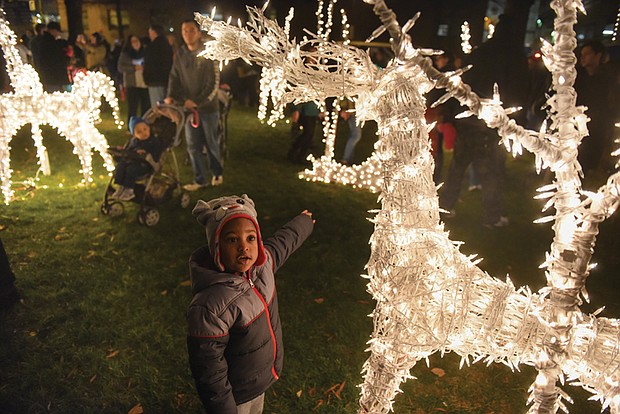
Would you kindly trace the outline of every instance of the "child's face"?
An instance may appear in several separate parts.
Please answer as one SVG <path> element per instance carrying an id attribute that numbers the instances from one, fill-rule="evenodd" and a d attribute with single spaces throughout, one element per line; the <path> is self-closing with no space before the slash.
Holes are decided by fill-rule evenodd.
<path id="1" fill-rule="evenodd" d="M 149 138 L 150 136 L 150 129 L 149 125 L 144 122 L 141 122 L 134 126 L 134 137 L 140 140 L 145 140 Z"/>
<path id="2" fill-rule="evenodd" d="M 241 272 L 245 272 L 251 268 L 257 260 L 258 252 L 258 237 L 256 229 L 252 221 L 246 218 L 236 218 L 226 223 L 222 229 L 220 236 L 220 259 L 226 271 L 232 273 Z"/>

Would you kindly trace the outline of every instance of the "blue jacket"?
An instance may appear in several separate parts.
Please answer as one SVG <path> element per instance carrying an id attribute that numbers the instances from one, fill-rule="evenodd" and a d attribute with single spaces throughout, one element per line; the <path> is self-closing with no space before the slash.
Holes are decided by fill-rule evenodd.
<path id="1" fill-rule="evenodd" d="M 227 273 L 216 270 L 207 245 L 192 253 L 190 260 L 190 273 L 194 297 L 188 309 L 189 332 L 187 340 L 190 366 L 201 401 L 209 414 L 237 414 L 237 405 L 251 400 L 262 394 L 279 378 L 283 363 L 282 329 L 279 314 L 274 274 L 313 231 L 313 220 L 305 215 L 299 215 L 281 228 L 271 237 L 264 242 L 267 259 L 264 265 L 252 268 L 244 275 Z"/>

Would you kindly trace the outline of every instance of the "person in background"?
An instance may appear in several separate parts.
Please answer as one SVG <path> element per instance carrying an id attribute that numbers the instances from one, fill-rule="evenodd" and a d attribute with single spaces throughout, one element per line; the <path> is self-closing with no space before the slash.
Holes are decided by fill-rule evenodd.
<path id="1" fill-rule="evenodd" d="M 488 228 L 503 227 L 509 225 L 509 219 L 504 214 L 502 199 L 504 179 L 506 152 L 499 144 L 500 138 L 497 132 L 487 127 L 483 121 L 471 117 L 464 119 L 457 119 L 454 123 L 458 136 L 455 143 L 452 161 L 449 168 L 448 176 L 440 194 L 440 206 L 445 212 L 442 217 L 447 218 L 455 215 L 455 206 L 459 198 L 463 178 L 468 165 L 476 163 L 482 187 L 483 211 L 483 225 Z M 467 84 L 482 98 L 492 98 L 495 83 L 498 87 L 505 106 L 526 106 L 528 83 L 527 61 L 521 46 L 515 41 L 513 19 L 508 15 L 502 15 L 496 29 L 494 36 L 473 51 L 464 64 L 473 63 L 472 69 L 463 74 L 463 81 Z M 516 119 L 517 123 L 525 124 L 524 117 Z"/>
<path id="2" fill-rule="evenodd" d="M 169 75 L 172 67 L 173 57 L 173 51 L 164 34 L 164 28 L 160 25 L 154 24 L 149 27 L 148 32 L 150 43 L 146 48 L 144 56 L 144 80 L 148 88 L 149 98 L 151 107 L 157 106 L 157 103 L 164 100 L 166 96 Z"/>
<path id="3" fill-rule="evenodd" d="M 69 45 L 67 41 L 61 37 L 62 34 L 59 22 L 51 22 L 47 24 L 47 29 L 42 36 L 40 47 L 38 62 L 38 69 L 43 87 L 46 92 L 67 91 L 70 83 L 68 74 L 69 54 Z"/>
<path id="4" fill-rule="evenodd" d="M 196 191 L 208 185 L 207 176 L 207 169 L 203 156 L 203 148 L 207 148 L 207 157 L 212 176 L 210 185 L 215 186 L 223 184 L 223 165 L 221 156 L 220 139 L 217 133 L 219 118 L 219 105 L 218 101 L 219 81 L 219 70 L 216 62 L 198 56 L 204 49 L 200 27 L 194 19 L 182 22 L 182 36 L 185 43 L 176 53 L 168 83 L 168 96 L 164 99 L 164 103 L 181 105 L 187 111 L 191 113 L 185 126 L 185 134 L 187 149 L 194 174 L 194 182 L 183 186 L 186 191 Z"/>
<path id="5" fill-rule="evenodd" d="M 602 43 L 596 40 L 588 40 L 581 46 L 577 76 L 574 86 L 577 96 L 577 104 L 587 106 L 586 114 L 590 119 L 587 125 L 590 134 L 584 137 L 579 147 L 578 158 L 586 178 L 591 171 L 601 168 L 611 172 L 613 164 L 610 154 L 613 146 L 613 136 L 615 119 L 616 101 L 613 92 L 617 93 L 613 76 L 608 71 L 604 61 L 606 50 Z"/>
<path id="6" fill-rule="evenodd" d="M 118 69 L 123 75 L 123 79 L 128 107 L 128 121 L 134 116 L 142 116 L 150 107 L 148 89 L 143 77 L 145 48 L 142 45 L 140 38 L 134 35 L 129 35 L 126 44 L 121 53 L 118 62 Z"/>
<path id="7" fill-rule="evenodd" d="M 40 45 L 46 28 L 44 24 L 39 23 L 35 25 L 35 34 L 30 41 L 30 48 L 32 56 L 32 63 L 35 70 L 39 72 L 40 63 L 41 47 Z"/>
<path id="8" fill-rule="evenodd" d="M 188 324 L 187 342 L 190 366 L 200 398 L 207 412 L 217 414 L 259 414 L 263 412 L 265 392 L 281 376 L 283 364 L 282 327 L 279 314 L 275 274 L 312 233 L 315 221 L 307 210 L 296 216 L 263 242 L 254 203 L 246 194 L 222 197 L 206 202 L 199 200 L 192 213 L 206 229 L 207 245 L 198 249 L 191 255 L 189 263 L 193 297 L 187 312 Z"/>
<path id="9" fill-rule="evenodd" d="M 95 32 L 89 36 L 89 41 L 86 45 L 86 66 L 88 70 L 107 72 L 106 67 L 106 58 L 109 52 L 109 45 L 101 33 Z"/>
<path id="10" fill-rule="evenodd" d="M 340 103 L 340 117 L 347 123 L 348 129 L 348 136 L 343 155 L 340 163 L 344 165 L 351 165 L 353 162 L 355 148 L 362 137 L 362 127 L 357 123 L 355 109 L 355 102 L 348 98 L 344 98 Z"/>

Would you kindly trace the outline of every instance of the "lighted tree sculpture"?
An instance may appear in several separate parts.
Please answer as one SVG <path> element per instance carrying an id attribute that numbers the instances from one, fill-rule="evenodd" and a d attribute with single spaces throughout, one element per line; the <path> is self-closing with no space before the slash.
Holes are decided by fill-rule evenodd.
<path id="1" fill-rule="evenodd" d="M 500 362 L 514 368 L 521 364 L 534 365 L 539 371 L 531 390 L 530 413 L 554 413 L 564 406 L 565 395 L 556 384 L 558 380 L 580 384 L 614 413 L 620 413 L 620 326 L 617 320 L 586 315 L 579 310 L 599 223 L 611 214 L 619 203 L 618 175 L 614 174 L 596 194 L 582 191 L 576 153 L 580 141 L 587 133 L 584 107 L 575 107 L 574 78 L 576 40 L 573 28 L 580 0 L 554 0 L 556 44 L 543 47 L 546 64 L 552 72 L 554 94 L 548 101 L 550 108 L 549 126 L 538 132 L 524 130 L 509 119 L 497 95 L 490 99 L 480 99 L 461 81 L 460 72 L 442 74 L 433 68 L 431 61 L 412 45 L 408 33 L 415 19 L 400 27 L 394 14 L 382 0 L 366 0 L 381 19 L 382 29 L 389 32 L 395 58 L 385 70 L 377 70 L 365 52 L 343 45 L 323 43 L 320 51 L 306 52 L 299 48 L 305 43 L 319 44 L 320 39 L 309 39 L 296 44 L 283 29 L 254 8 L 248 8 L 250 19 L 245 27 L 237 27 L 197 15 L 198 22 L 215 38 L 206 44 L 205 57 L 222 60 L 242 57 L 282 76 L 271 81 L 276 91 L 271 94 L 276 108 L 292 101 L 322 100 L 331 96 L 356 96 L 358 118 L 377 121 L 379 138 L 375 149 L 381 170 L 380 196 L 381 208 L 375 217 L 368 268 L 368 289 L 377 303 L 373 313 L 374 331 L 369 342 L 370 356 L 363 367 L 364 381 L 361 387 L 360 413 L 388 413 L 403 381 L 410 377 L 410 369 L 419 361 L 436 352 L 457 352 L 465 364 L 473 361 Z M 553 183 L 540 191 L 556 214 L 540 221 L 554 221 L 555 236 L 544 264 L 548 285 L 535 295 L 526 287 L 516 289 L 510 281 L 503 282 L 478 269 L 477 262 L 459 252 L 459 244 L 451 241 L 440 220 L 437 193 L 432 177 L 433 163 L 424 116 L 424 94 L 434 86 L 448 90 L 444 99 L 454 97 L 501 134 L 504 145 L 516 155 L 523 147 L 536 155 L 537 168 L 549 167 L 556 177 Z M 315 63 L 303 64 L 308 54 Z"/>
<path id="2" fill-rule="evenodd" d="M 123 125 L 119 117 L 119 106 L 112 80 L 107 75 L 97 72 L 77 73 L 71 92 L 44 93 L 38 74 L 31 65 L 23 62 L 16 47 L 16 37 L 6 21 L 4 11 L 0 9 L 0 42 L 6 61 L 6 67 L 13 91 L 0 95 L 0 112 L 2 116 L 0 120 L 0 183 L 5 203 L 9 203 L 15 194 L 11 188 L 10 143 L 15 134 L 26 124 L 30 124 L 39 164 L 43 174 L 50 174 L 49 159 L 43 141 L 40 125 L 46 124 L 56 128 L 59 134 L 64 136 L 74 145 L 74 152 L 80 159 L 82 172 L 85 182 L 92 181 L 92 150 L 99 152 L 108 171 L 113 171 L 113 161 L 107 150 L 108 146 L 106 138 L 96 129 L 95 124 L 101 121 L 100 117 L 101 97 L 105 98 L 112 108 L 115 121 L 119 128 Z"/>

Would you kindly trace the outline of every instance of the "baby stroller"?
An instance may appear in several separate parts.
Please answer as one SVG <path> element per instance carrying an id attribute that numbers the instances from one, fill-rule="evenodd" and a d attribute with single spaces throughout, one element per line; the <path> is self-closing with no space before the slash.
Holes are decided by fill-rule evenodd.
<path id="1" fill-rule="evenodd" d="M 159 222 L 160 216 L 157 206 L 177 196 L 181 207 L 186 209 L 191 202 L 189 194 L 183 191 L 181 185 L 178 165 L 173 148 L 180 144 L 180 134 L 185 120 L 183 111 L 175 106 L 161 105 L 150 109 L 141 117 L 151 126 L 151 134 L 156 135 L 164 142 L 166 148 L 152 172 L 137 182 L 134 191 L 136 197 L 129 201 L 138 203 L 140 207 L 137 216 L 139 223 L 148 226 L 154 226 Z M 113 176 L 106 187 L 101 208 L 101 212 L 112 217 L 117 217 L 124 214 L 124 201 L 110 198 L 115 191 Z M 124 157 L 136 157 L 134 151 L 127 151 L 123 148 L 119 149 L 110 148 L 110 152 L 117 161 Z"/>

